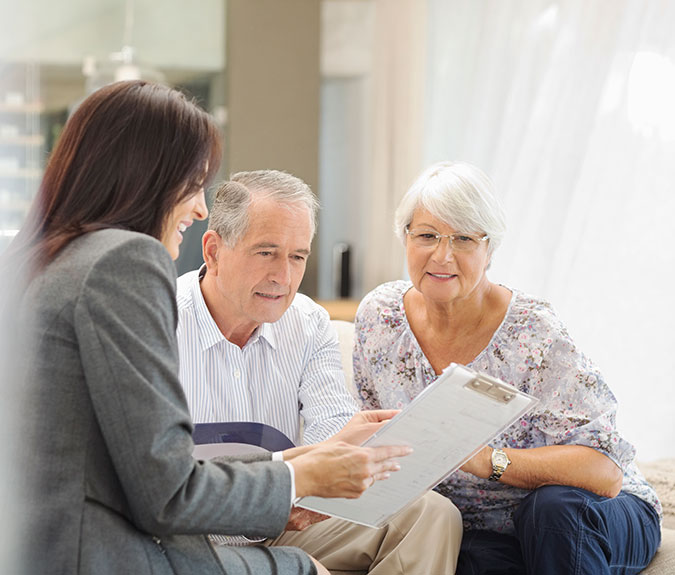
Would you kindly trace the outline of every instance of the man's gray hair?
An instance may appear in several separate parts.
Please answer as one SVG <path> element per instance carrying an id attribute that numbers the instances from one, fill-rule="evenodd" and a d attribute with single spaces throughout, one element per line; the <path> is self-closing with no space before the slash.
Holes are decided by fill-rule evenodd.
<path id="1" fill-rule="evenodd" d="M 233 247 L 245 234 L 249 225 L 249 208 L 255 199 L 269 198 L 291 207 L 304 205 L 309 209 L 312 238 L 316 230 L 316 222 L 319 205 L 318 200 L 308 185 L 300 179 L 288 173 L 275 170 L 260 170 L 254 171 L 239 172 L 232 175 L 229 180 L 219 185 L 216 191 L 210 213 L 208 228 L 217 232 L 228 247 Z"/>
<path id="2" fill-rule="evenodd" d="M 485 235 L 489 236 L 488 255 L 492 254 L 500 244 L 506 230 L 505 215 L 499 203 L 493 194 L 493 186 L 488 176 L 475 166 L 462 162 L 440 162 L 429 167 L 423 171 L 404 196 L 396 210 L 395 219 L 395 233 L 405 245 L 406 228 L 411 222 L 416 209 L 423 208 L 439 219 L 458 231 L 480 236 Z"/>

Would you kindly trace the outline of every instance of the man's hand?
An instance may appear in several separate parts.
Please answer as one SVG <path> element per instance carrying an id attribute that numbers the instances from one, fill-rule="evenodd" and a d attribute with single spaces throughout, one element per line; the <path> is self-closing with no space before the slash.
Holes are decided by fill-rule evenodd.
<path id="1" fill-rule="evenodd" d="M 399 410 L 371 410 L 357 412 L 343 428 L 326 442 L 341 441 L 354 445 L 360 445 L 391 419 L 401 411 Z"/>
<path id="2" fill-rule="evenodd" d="M 377 480 L 388 478 L 391 472 L 401 469 L 395 458 L 411 454 L 412 448 L 405 446 L 385 446 L 369 448 L 358 447 L 342 442 L 326 442 L 313 446 L 304 446 L 301 455 L 298 448 L 294 448 L 298 454 L 291 458 L 295 473 L 296 493 L 298 497 L 312 495 L 324 497 L 334 497 L 357 498 Z M 289 460 L 286 455 L 284 451 L 284 459 Z"/>
<path id="3" fill-rule="evenodd" d="M 292 508 L 288 523 L 284 529 L 288 531 L 302 531 L 311 525 L 322 521 L 329 518 L 329 516 L 298 507 Z"/>

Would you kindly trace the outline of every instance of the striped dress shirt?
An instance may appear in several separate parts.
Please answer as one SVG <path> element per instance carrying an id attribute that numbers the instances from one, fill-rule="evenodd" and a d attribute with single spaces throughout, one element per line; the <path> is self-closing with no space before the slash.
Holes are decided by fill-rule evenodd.
<path id="1" fill-rule="evenodd" d="M 345 384 L 337 335 L 325 310 L 306 296 L 298 293 L 286 312 L 277 322 L 261 324 L 242 348 L 228 341 L 219 329 L 209 312 L 200 289 L 200 276 L 206 270 L 204 266 L 200 269 L 178 277 L 177 296 L 179 321 L 177 330 L 180 360 L 180 377 L 193 420 L 197 423 L 235 421 L 250 421 L 264 423 L 280 430 L 296 444 L 309 444 L 324 440 L 339 431 L 358 409 Z M 301 438 L 301 418 L 304 431 Z"/>

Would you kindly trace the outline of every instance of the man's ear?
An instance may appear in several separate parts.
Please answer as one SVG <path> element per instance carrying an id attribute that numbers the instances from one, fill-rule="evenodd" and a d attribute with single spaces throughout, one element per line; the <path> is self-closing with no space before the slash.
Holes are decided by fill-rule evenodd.
<path id="1" fill-rule="evenodd" d="M 223 242 L 218 233 L 213 230 L 207 230 L 202 237 L 202 249 L 203 259 L 206 265 L 208 272 L 213 275 L 217 275 L 218 270 L 217 267 L 219 250 L 223 247 Z"/>

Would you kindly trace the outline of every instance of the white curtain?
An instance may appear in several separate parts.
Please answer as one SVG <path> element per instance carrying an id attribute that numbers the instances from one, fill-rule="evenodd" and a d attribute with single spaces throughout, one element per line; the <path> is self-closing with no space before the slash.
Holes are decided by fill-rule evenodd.
<path id="1" fill-rule="evenodd" d="M 599 365 L 619 400 L 619 427 L 637 447 L 639 461 L 675 455 L 675 308 L 672 289 L 675 267 L 675 2 L 670 0 L 429 0 L 425 158 L 426 164 L 443 159 L 462 159 L 476 164 L 491 176 L 508 215 L 509 232 L 489 271 L 492 280 L 547 298 L 556 307 L 579 346 Z"/>

